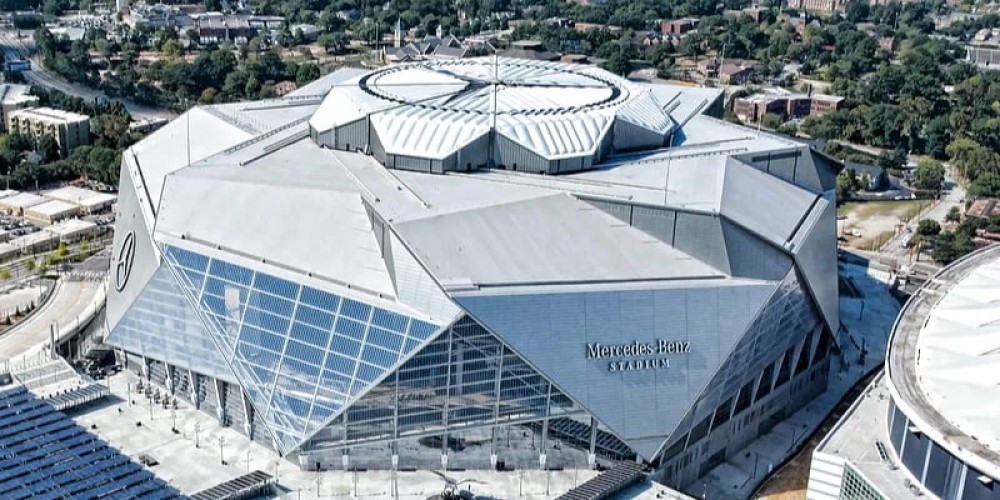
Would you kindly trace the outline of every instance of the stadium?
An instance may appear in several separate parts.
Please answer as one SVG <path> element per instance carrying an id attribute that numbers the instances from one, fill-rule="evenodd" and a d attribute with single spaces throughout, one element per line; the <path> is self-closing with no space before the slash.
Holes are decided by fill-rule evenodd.
<path id="1" fill-rule="evenodd" d="M 971 254 L 944 269 L 912 298 L 900 315 L 890 339 L 886 373 L 890 396 L 887 435 L 896 459 L 920 486 L 940 499 L 1000 499 L 1000 435 L 997 428 L 998 374 L 1000 370 L 997 354 L 996 322 L 1000 317 L 996 302 L 1000 288 L 1000 247 L 995 245 Z"/>
<path id="2" fill-rule="evenodd" d="M 280 99 L 196 107 L 124 152 L 107 317 L 110 343 L 128 367 L 307 469 L 583 469 L 631 459 L 651 465 L 663 483 L 686 487 L 825 389 L 838 312 L 834 188 L 838 164 L 799 142 L 721 121 L 721 90 L 631 82 L 594 67 L 499 58 L 482 58 L 339 70 Z"/>

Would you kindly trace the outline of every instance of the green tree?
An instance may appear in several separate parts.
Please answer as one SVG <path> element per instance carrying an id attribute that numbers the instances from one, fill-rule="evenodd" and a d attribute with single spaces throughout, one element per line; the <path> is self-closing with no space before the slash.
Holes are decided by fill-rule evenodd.
<path id="1" fill-rule="evenodd" d="M 923 219 L 918 222 L 916 233 L 922 236 L 937 236 L 941 231 L 940 225 L 937 221 L 930 219 Z"/>
<path id="2" fill-rule="evenodd" d="M 24 266 L 26 270 L 26 271 L 31 272 L 35 270 L 36 268 L 36 263 L 34 259 L 33 258 L 29 258 L 24 262 Z"/>
<path id="3" fill-rule="evenodd" d="M 945 170 L 942 164 L 933 160 L 921 160 L 918 164 L 914 172 L 914 184 L 918 189 L 939 191 L 945 179 Z"/>
<path id="4" fill-rule="evenodd" d="M 859 188 L 859 182 L 855 171 L 850 168 L 844 168 L 838 175 L 836 179 L 836 188 L 837 200 L 840 202 L 846 201 L 852 198 L 854 194 Z"/>
<path id="5" fill-rule="evenodd" d="M 622 76 L 627 76 L 631 70 L 631 63 L 619 49 L 618 51 L 611 54 L 601 65 L 602 68 L 614 74 Z"/>
<path id="6" fill-rule="evenodd" d="M 61 242 L 57 248 L 55 255 L 61 258 L 65 257 L 69 254 L 69 250 L 66 244 Z"/>
<path id="7" fill-rule="evenodd" d="M 983 172 L 977 176 L 973 182 L 969 184 L 968 191 L 969 195 L 976 197 L 996 197 L 1000 196 L 1000 174 L 992 172 Z"/>
<path id="8" fill-rule="evenodd" d="M 774 130 L 779 128 L 782 124 L 783 120 L 779 115 L 771 113 L 765 113 L 761 118 L 761 123 L 762 127 Z"/>
<path id="9" fill-rule="evenodd" d="M 950 222 L 960 222 L 961 218 L 961 209 L 957 206 L 952 206 L 949 211 L 945 217 L 945 221 Z"/>
<path id="10" fill-rule="evenodd" d="M 301 87 L 319 78 L 320 74 L 319 68 L 316 64 L 310 63 L 304 63 L 299 66 L 296 72 L 295 79 L 297 85 Z"/>
<path id="11" fill-rule="evenodd" d="M 5 267 L 5 268 L 0 269 L 0 281 L 7 281 L 11 279 L 12 277 L 11 272 L 9 268 Z"/>

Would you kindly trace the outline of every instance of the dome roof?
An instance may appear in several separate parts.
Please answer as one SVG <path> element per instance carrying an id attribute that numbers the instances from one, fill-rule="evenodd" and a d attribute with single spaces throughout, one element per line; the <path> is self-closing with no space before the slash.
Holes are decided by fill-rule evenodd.
<path id="1" fill-rule="evenodd" d="M 666 107 L 647 86 L 640 86 L 598 68 L 547 62 L 490 57 L 483 58 L 401 64 L 368 72 L 335 85 L 310 120 L 310 133 L 318 143 L 335 149 L 368 151 L 388 167 L 428 171 L 467 170 L 486 165 L 548 173 L 558 173 L 588 169 L 614 151 L 653 149 L 664 146 L 675 127 Z"/>

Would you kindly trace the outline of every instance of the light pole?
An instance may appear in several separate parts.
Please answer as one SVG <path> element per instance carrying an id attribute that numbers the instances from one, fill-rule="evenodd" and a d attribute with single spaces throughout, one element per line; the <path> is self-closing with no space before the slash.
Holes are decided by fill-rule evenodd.
<path id="1" fill-rule="evenodd" d="M 172 409 L 171 408 L 172 426 L 172 432 L 177 432 L 176 423 L 176 410 Z"/>
<path id="2" fill-rule="evenodd" d="M 224 459 L 224 450 L 225 438 L 224 436 L 220 436 L 219 440 L 220 450 L 220 461 L 222 465 L 226 465 L 226 463 Z"/>
<path id="3" fill-rule="evenodd" d="M 196 448 L 200 448 L 199 433 L 201 428 L 201 424 L 196 422 L 195 426 L 196 442 Z"/>
<path id="4" fill-rule="evenodd" d="M 250 472 L 251 466 L 251 450 L 247 449 L 247 474 L 251 473 Z"/>

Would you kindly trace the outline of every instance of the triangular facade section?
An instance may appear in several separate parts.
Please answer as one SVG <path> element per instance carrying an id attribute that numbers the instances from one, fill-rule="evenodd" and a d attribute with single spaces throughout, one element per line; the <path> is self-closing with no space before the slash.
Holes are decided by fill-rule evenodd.
<path id="1" fill-rule="evenodd" d="M 304 449 L 353 445 L 390 439 L 402 439 L 438 433 L 443 429 L 454 432 L 497 425 L 522 424 L 549 419 L 549 431 L 552 437 L 584 449 L 589 447 L 591 432 L 591 416 L 527 363 L 520 356 L 470 317 L 462 317 L 352 405 L 327 428 L 304 445 Z M 618 460 L 635 458 L 634 450 L 600 425 L 595 445 L 596 454 Z"/>
<path id="2" fill-rule="evenodd" d="M 113 329 L 138 297 L 148 281 L 158 267 L 158 259 L 142 209 L 140 200 L 136 194 L 135 188 L 127 162 L 123 161 L 120 173 L 121 179 L 121 187 L 118 200 L 117 224 L 111 251 L 109 294 L 106 309 L 106 315 L 109 328 Z"/>
<path id="3" fill-rule="evenodd" d="M 110 345 L 181 368 L 231 382 L 236 380 L 225 359 L 166 263 L 160 265 L 136 299 L 110 332 L 107 341 Z"/>
<path id="4" fill-rule="evenodd" d="M 831 332 L 836 332 L 839 327 L 839 307 L 838 268 L 836 250 L 836 206 L 832 190 L 822 196 L 814 206 L 803 222 L 792 243 L 796 263 L 803 276 L 805 284 L 812 293 Z"/>
<path id="5" fill-rule="evenodd" d="M 271 274 L 174 246 L 165 246 L 164 255 L 180 273 L 220 345 L 232 348 L 227 359 L 254 407 L 272 431 L 279 451 L 288 454 L 303 440 L 314 433 L 351 401 L 369 389 L 439 330 L 439 326 L 351 298 L 297 283 Z"/>
<path id="6" fill-rule="evenodd" d="M 651 459 L 662 440 L 678 423 L 686 410 L 702 391 L 774 289 L 776 284 L 753 281 L 707 286 L 703 283 L 676 283 L 659 288 L 557 293 L 529 293 L 514 295 L 472 294 L 454 297 L 470 314 L 533 366 L 570 398 L 580 404 L 645 459 Z"/>

